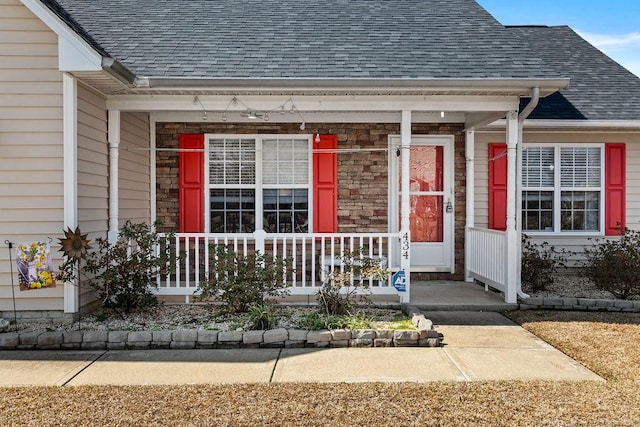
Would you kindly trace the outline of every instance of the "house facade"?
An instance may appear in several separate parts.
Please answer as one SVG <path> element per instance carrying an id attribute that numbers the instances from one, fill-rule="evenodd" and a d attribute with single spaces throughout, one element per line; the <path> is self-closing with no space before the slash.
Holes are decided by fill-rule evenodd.
<path id="1" fill-rule="evenodd" d="M 371 283 L 373 291 L 410 301 L 410 281 L 438 279 L 481 281 L 505 293 L 505 301 L 515 302 L 519 295 L 520 234 L 578 251 L 592 237 L 615 236 L 621 227 L 639 228 L 640 204 L 635 166 L 640 164 L 640 80 L 565 27 L 503 27 L 473 0 L 380 2 L 251 2 L 163 2 L 163 9 L 144 2 L 100 2 L 80 0 L 1 0 L 0 72 L 1 230 L 8 243 L 57 240 L 64 228 L 78 226 L 92 238 L 107 236 L 114 241 L 123 222 L 162 221 L 160 232 L 176 234 L 169 243 L 183 258 L 176 274 L 158 279 L 158 294 L 189 298 L 207 273 L 211 247 L 224 244 L 240 252 L 257 250 L 293 260 L 287 277 L 293 293 L 314 294 L 327 271 L 341 268 L 340 255 L 362 248 L 394 272 L 405 271 L 407 290 L 399 292 L 391 281 Z M 74 313 L 93 299 L 71 283 L 16 294 L 16 309 Z M 0 312 L 13 309 L 14 257 L 8 249 L 0 254 Z"/>

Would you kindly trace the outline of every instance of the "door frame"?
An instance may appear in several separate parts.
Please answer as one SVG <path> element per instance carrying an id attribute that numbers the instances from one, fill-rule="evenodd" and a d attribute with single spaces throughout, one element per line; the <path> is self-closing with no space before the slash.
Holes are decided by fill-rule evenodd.
<path id="1" fill-rule="evenodd" d="M 455 273 L 455 162 L 455 135 L 411 135 L 411 144 L 422 145 L 441 145 L 445 147 L 443 160 L 444 174 L 444 192 L 443 203 L 450 199 L 453 210 L 450 214 L 445 213 L 443 220 L 443 230 L 444 260 L 450 265 L 418 266 L 411 266 L 411 272 L 442 272 Z M 398 232 L 400 227 L 399 195 L 400 191 L 398 180 L 398 165 L 399 159 L 397 153 L 401 145 L 401 135 L 389 135 L 388 140 L 389 145 L 388 178 L 388 228 L 389 232 Z"/>

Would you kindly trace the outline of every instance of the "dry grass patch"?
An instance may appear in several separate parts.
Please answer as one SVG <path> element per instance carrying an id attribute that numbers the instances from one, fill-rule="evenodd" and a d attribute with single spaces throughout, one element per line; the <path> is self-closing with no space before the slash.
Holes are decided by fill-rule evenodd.
<path id="1" fill-rule="evenodd" d="M 97 425 L 123 426 L 130 425 L 167 425 L 176 426 L 199 425 L 337 426 L 352 425 L 401 425 L 406 426 L 456 425 L 526 426 L 537 425 L 561 426 L 576 425 L 637 425 L 640 421 L 640 397 L 637 389 L 630 389 L 622 384 L 541 382 L 497 382 L 492 383 L 372 384 L 286 384 L 221 386 L 99 387 L 33 388 L 0 389 L 0 422 L 4 425 L 61 425 L 74 426 Z"/>
<path id="2" fill-rule="evenodd" d="M 600 375 L 610 380 L 625 381 L 640 381 L 640 314 L 634 313 L 565 312 L 549 311 L 522 311 L 509 313 L 508 316 L 525 328 L 570 356 Z"/>

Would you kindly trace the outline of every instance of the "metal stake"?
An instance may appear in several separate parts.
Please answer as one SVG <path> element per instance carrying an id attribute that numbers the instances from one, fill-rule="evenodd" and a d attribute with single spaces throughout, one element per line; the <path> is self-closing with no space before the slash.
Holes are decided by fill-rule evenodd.
<path id="1" fill-rule="evenodd" d="M 9 259 L 11 278 L 11 284 L 13 305 L 14 323 L 16 327 L 16 331 L 18 326 L 17 322 L 16 299 L 15 297 L 13 265 L 12 255 L 13 243 L 8 240 L 5 240 L 4 243 L 8 245 L 9 253 Z"/>

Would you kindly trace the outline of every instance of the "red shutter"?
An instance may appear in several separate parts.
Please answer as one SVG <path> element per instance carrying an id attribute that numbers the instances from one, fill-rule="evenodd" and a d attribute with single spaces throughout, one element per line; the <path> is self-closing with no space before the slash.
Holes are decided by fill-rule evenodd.
<path id="1" fill-rule="evenodd" d="M 314 232 L 321 233 L 332 233 L 337 232 L 338 227 L 337 216 L 337 196 L 338 192 L 337 171 L 337 154 L 335 151 L 331 152 L 325 152 L 325 150 L 337 150 L 337 135 L 320 135 L 320 141 L 316 143 L 316 137 L 314 137 L 313 142 L 314 151 L 313 156 L 313 174 Z"/>
<path id="2" fill-rule="evenodd" d="M 489 143 L 489 214 L 488 225 L 490 229 L 502 230 L 506 230 L 507 194 L 507 162 L 506 149 L 507 145 L 504 143 Z"/>
<path id="3" fill-rule="evenodd" d="M 204 134 L 184 134 L 179 136 L 179 232 L 189 233 L 190 232 L 204 232 L 204 148 Z M 187 151 L 189 150 L 200 150 L 198 151 Z"/>
<path id="4" fill-rule="evenodd" d="M 626 225 L 625 219 L 626 203 L 626 177 L 625 144 L 619 143 L 607 143 L 605 146 L 605 235 L 619 235 Z"/>

